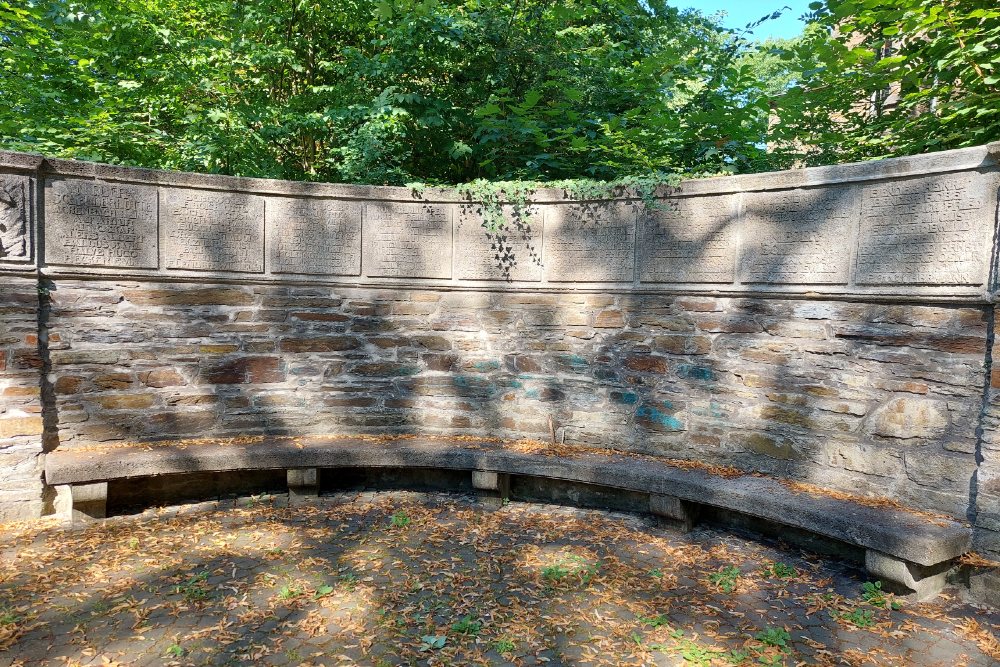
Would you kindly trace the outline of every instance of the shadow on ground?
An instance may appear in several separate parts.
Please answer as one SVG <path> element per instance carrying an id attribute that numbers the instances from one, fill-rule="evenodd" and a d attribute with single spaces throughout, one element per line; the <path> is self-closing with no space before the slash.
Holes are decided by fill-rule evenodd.
<path id="1" fill-rule="evenodd" d="M 686 535 L 660 528 L 635 515 L 518 502 L 489 512 L 469 496 L 404 492 L 341 492 L 306 505 L 285 508 L 283 496 L 243 498 L 215 511 L 202 505 L 151 511 L 71 531 L 53 524 L 9 527 L 4 535 L 0 575 L 0 664 L 363 665 L 993 665 L 1000 655 L 995 637 L 1000 616 L 947 598 L 917 605 L 879 594 L 853 567 L 704 527 Z"/>

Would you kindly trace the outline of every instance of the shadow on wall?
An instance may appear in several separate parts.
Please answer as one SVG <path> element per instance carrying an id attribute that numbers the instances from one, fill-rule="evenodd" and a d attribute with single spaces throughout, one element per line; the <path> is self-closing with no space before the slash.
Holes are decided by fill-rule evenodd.
<path id="1" fill-rule="evenodd" d="M 61 282 L 52 289 L 50 344 L 61 444 L 64 448 L 103 442 L 266 434 L 331 433 L 448 433 L 530 438 L 625 449 L 757 470 L 851 492 L 894 496 L 910 504 L 964 516 L 969 510 L 969 485 L 976 468 L 976 426 L 989 369 L 982 369 L 990 316 L 985 308 L 753 298 L 527 291 L 457 292 L 319 287 Z M 825 193 L 819 202 L 794 192 L 777 215 L 760 203 L 747 213 L 767 231 L 754 235 L 754 256 L 737 271 L 755 281 L 781 281 L 815 271 L 819 281 L 851 266 L 824 250 L 843 230 L 843 220 L 827 214 L 854 206 L 855 190 L 843 188 Z M 722 238 L 738 219 L 732 213 L 705 224 L 701 239 Z M 715 245 L 691 241 L 695 260 L 714 261 Z M 865 245 L 861 253 L 889 255 L 896 249 Z"/>

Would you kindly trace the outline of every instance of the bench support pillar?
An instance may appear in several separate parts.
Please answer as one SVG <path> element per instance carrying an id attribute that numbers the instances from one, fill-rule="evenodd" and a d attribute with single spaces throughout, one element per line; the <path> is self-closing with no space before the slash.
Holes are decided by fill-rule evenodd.
<path id="1" fill-rule="evenodd" d="M 305 502 L 309 499 L 318 497 L 319 493 L 319 477 L 317 468 L 305 468 L 303 469 L 289 469 L 286 471 L 287 477 L 287 483 L 289 491 L 289 504 L 298 504 Z"/>
<path id="2" fill-rule="evenodd" d="M 868 548 L 865 553 L 865 563 L 867 571 L 876 578 L 888 582 L 896 587 L 901 588 L 903 593 L 913 595 L 917 601 L 930 599 L 940 592 L 945 585 L 947 573 L 950 568 L 948 561 L 932 567 L 924 567 Z"/>
<path id="3" fill-rule="evenodd" d="M 694 512 L 690 503 L 674 496 L 651 493 L 649 499 L 649 511 L 657 517 L 669 519 L 679 525 L 680 529 L 686 533 L 692 529 L 694 522 Z"/>
<path id="4" fill-rule="evenodd" d="M 491 471 L 484 471 L 474 470 L 472 474 L 472 483 L 484 505 L 492 509 L 499 509 L 510 495 L 510 475 Z"/>
<path id="5" fill-rule="evenodd" d="M 99 482 L 101 483 L 65 485 L 57 488 L 57 497 L 61 496 L 68 498 L 69 502 L 58 508 L 59 514 L 75 525 L 106 518 L 107 508 L 108 482 Z"/>

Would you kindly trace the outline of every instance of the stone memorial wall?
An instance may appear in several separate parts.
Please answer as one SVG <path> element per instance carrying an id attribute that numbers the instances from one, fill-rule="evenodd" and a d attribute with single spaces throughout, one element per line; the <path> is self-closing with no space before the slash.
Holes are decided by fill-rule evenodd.
<path id="1" fill-rule="evenodd" d="M 998 145 L 896 160 L 696 181 L 659 193 L 655 205 L 628 195 L 610 202 L 570 201 L 562 191 L 540 191 L 528 207 L 506 206 L 500 229 L 484 229 L 481 204 L 462 200 L 450 191 L 312 184 L 152 171 L 0 153 L 0 520 L 37 516 L 51 508 L 52 493 L 42 479 L 40 460 L 55 448 L 104 448 L 123 442 L 269 433 L 427 432 L 555 439 L 570 445 L 612 447 L 758 471 L 851 493 L 886 495 L 921 509 L 946 513 L 977 525 L 977 548 L 1000 556 L 1000 370 L 995 369 Z"/>

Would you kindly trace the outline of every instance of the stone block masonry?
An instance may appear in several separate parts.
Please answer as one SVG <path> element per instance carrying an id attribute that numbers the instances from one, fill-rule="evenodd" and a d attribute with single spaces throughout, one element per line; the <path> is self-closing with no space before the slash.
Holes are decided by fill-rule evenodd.
<path id="1" fill-rule="evenodd" d="M 527 213 L 506 210 L 508 229 L 485 231 L 478 207 L 446 191 L 428 191 L 420 199 L 403 189 L 293 183 L 148 171 L 0 153 L 0 520 L 40 515 L 48 500 L 39 465 L 46 450 L 109 447 L 122 442 L 263 434 L 428 433 L 551 439 L 571 445 L 610 447 L 751 470 L 854 494 L 893 497 L 903 504 L 973 522 L 979 549 L 1000 557 L 1000 384 L 996 373 L 995 236 L 1000 173 L 995 146 L 883 162 L 690 182 L 663 195 L 655 208 L 627 195 L 611 203 L 568 201 L 560 191 L 541 191 Z"/>

